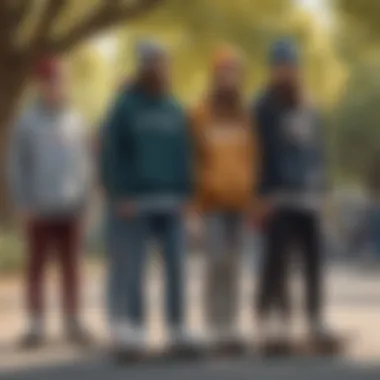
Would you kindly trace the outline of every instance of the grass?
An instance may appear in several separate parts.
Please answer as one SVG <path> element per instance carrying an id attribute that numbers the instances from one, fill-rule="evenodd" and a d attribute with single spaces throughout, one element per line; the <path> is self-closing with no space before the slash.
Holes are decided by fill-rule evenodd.
<path id="1" fill-rule="evenodd" d="M 15 231 L 10 231 L 5 233 L 0 233 L 0 275 L 17 274 L 24 268 L 26 257 L 25 242 L 22 234 Z M 98 262 L 102 260 L 103 256 L 103 246 L 97 241 L 92 241 L 87 245 L 86 254 L 87 259 L 92 262 Z"/>
<path id="2" fill-rule="evenodd" d="M 16 272 L 20 270 L 23 266 L 24 258 L 24 243 L 23 239 L 21 235 L 15 232 L 8 232 L 0 234 L 0 273 L 7 273 Z"/>

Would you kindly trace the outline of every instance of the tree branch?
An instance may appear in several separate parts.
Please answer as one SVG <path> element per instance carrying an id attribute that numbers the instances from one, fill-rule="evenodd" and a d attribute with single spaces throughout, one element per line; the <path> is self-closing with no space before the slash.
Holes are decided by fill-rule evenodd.
<path id="1" fill-rule="evenodd" d="M 57 40 L 48 42 L 46 50 L 50 52 L 61 52 L 67 50 L 77 43 L 91 36 L 92 34 L 103 31 L 108 28 L 123 21 L 125 21 L 141 15 L 150 10 L 164 0 L 143 0 L 135 1 L 136 5 L 125 6 L 121 5 L 122 1 L 112 0 L 114 1 L 104 0 L 104 4 L 97 10 L 83 20 L 82 22 L 75 26 L 63 36 Z"/>
<path id="2" fill-rule="evenodd" d="M 12 23 L 14 28 L 17 28 L 19 25 L 24 19 L 31 8 L 32 8 L 33 2 L 32 0 L 20 0 L 18 5 L 14 9 L 12 13 Z"/>
<path id="3" fill-rule="evenodd" d="M 13 43 L 15 38 L 15 32 L 20 21 L 21 22 L 27 11 L 35 2 L 32 0 L 2 0 L 0 3 L 0 23 L 2 26 L 2 31 L 0 39 L 0 49 L 3 53 L 7 52 L 11 52 Z"/>
<path id="4" fill-rule="evenodd" d="M 9 41 L 9 37 L 7 21 L 9 16 L 9 10 L 6 3 L 0 1 L 0 22 L 2 26 L 3 30 L 0 36 L 0 51 L 4 53 L 4 51 L 8 45 Z"/>
<path id="5" fill-rule="evenodd" d="M 34 34 L 31 41 L 30 46 L 30 54 L 38 54 L 41 50 L 45 44 L 45 42 L 52 26 L 56 18 L 59 14 L 61 10 L 66 4 L 66 0 L 48 0 L 44 10 L 43 9 L 42 15 L 40 21 L 37 26 Z"/>

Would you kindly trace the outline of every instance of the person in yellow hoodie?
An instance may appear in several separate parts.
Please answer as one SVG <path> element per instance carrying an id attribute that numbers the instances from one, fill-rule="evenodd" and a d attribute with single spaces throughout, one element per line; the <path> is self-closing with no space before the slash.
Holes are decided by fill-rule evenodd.
<path id="1" fill-rule="evenodd" d="M 258 154 L 255 132 L 252 123 L 248 117 L 249 111 L 245 103 L 243 94 L 244 66 L 241 55 L 231 47 L 222 47 L 215 52 L 211 76 L 211 87 L 203 101 L 194 109 L 192 122 L 196 151 L 195 158 L 197 178 L 196 197 L 196 209 L 202 217 L 205 229 L 207 257 L 207 264 L 205 303 L 208 328 L 211 333 L 212 341 L 221 350 L 234 350 L 234 347 L 242 347 L 236 328 L 238 291 L 239 266 L 242 250 L 243 224 L 245 216 L 250 209 L 256 193 L 257 163 Z"/>

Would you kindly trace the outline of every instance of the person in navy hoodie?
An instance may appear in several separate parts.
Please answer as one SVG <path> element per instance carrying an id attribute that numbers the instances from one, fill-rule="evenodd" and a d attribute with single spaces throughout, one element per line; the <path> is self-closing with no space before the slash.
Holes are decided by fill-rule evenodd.
<path id="1" fill-rule="evenodd" d="M 101 145 L 101 180 L 109 207 L 108 234 L 110 262 L 110 310 L 112 327 L 115 344 L 125 350 L 131 350 L 133 354 L 145 351 L 147 340 L 145 324 L 144 297 L 144 274 L 147 268 L 148 243 L 153 237 L 161 249 L 165 269 L 166 291 L 166 314 L 169 327 L 171 347 L 184 346 L 188 336 L 184 323 L 184 276 L 185 236 L 184 219 L 188 201 L 192 194 L 193 183 L 192 158 L 192 147 L 186 113 L 170 91 L 171 68 L 169 55 L 165 48 L 155 41 L 144 41 L 139 44 L 137 52 L 138 66 L 136 76 L 119 94 L 108 121 L 103 130 Z"/>
<path id="2" fill-rule="evenodd" d="M 290 308 L 287 287 L 287 273 L 294 247 L 299 255 L 298 259 L 302 262 L 306 286 L 306 299 L 305 306 L 309 333 L 312 343 L 332 342 L 332 336 L 325 326 L 322 313 L 322 260 L 320 218 L 327 190 L 327 170 L 321 119 L 318 111 L 306 94 L 302 79 L 299 54 L 296 44 L 290 39 L 276 41 L 272 49 L 270 58 L 271 70 L 271 78 L 268 87 L 255 103 L 253 114 L 258 123 L 259 140 L 261 140 L 262 162 L 260 189 L 264 210 L 261 221 L 264 225 L 264 255 L 257 304 L 258 316 L 265 343 L 281 343 L 288 347 L 289 337 Z M 269 314 L 275 310 L 280 318 L 278 325 L 271 325 Z"/>

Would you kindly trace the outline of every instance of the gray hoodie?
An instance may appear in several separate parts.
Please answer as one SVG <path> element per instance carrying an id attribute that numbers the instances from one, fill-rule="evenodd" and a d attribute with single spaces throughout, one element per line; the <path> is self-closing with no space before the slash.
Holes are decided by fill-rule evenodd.
<path id="1" fill-rule="evenodd" d="M 43 216 L 48 215 L 65 215 L 79 212 L 84 205 L 88 194 L 90 182 L 90 167 L 89 152 L 85 136 L 85 125 L 79 114 L 69 107 L 55 109 L 48 107 L 41 102 L 37 102 L 24 112 L 15 128 L 9 151 L 9 174 L 10 186 L 16 206 L 21 211 Z"/>

